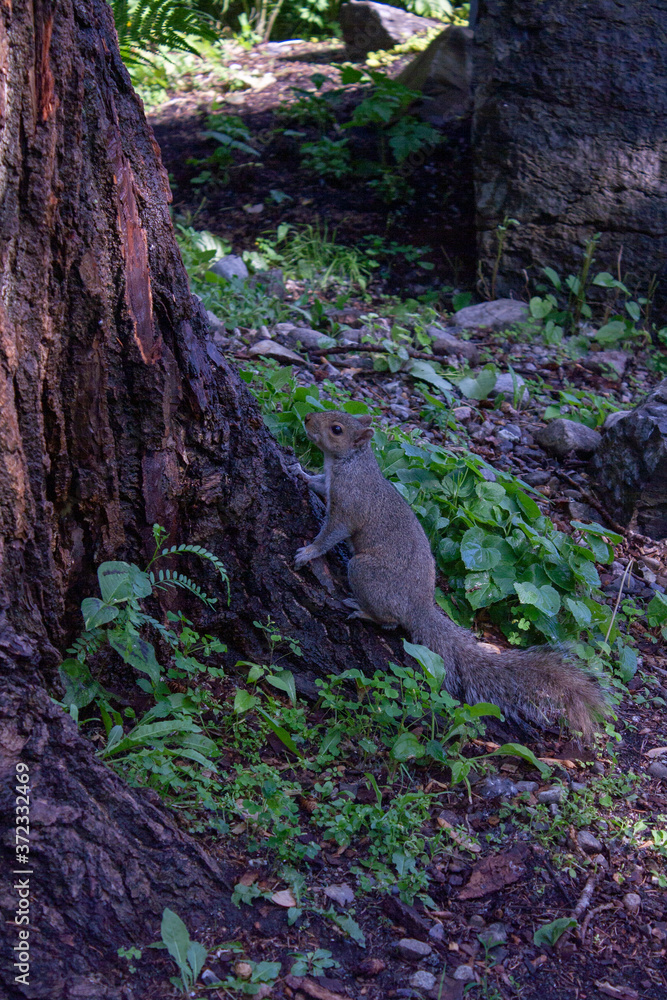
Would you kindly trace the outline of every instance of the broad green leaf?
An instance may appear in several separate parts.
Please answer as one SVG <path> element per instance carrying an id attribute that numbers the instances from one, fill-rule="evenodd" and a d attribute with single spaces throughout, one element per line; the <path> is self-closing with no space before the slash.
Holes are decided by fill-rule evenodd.
<path id="1" fill-rule="evenodd" d="M 557 290 L 561 290 L 561 281 L 559 276 L 555 270 L 550 267 L 543 268 L 543 272 L 545 275 L 551 282 Z"/>
<path id="2" fill-rule="evenodd" d="M 62 701 L 68 708 L 73 705 L 78 709 L 82 709 L 88 705 L 100 694 L 102 690 L 98 682 L 94 680 L 87 665 L 83 662 L 74 658 L 68 658 L 59 666 L 59 674 L 66 691 Z"/>
<path id="3" fill-rule="evenodd" d="M 196 982 L 207 958 L 208 952 L 199 942 L 192 942 L 187 950 L 187 959 L 192 971 L 193 981 Z"/>
<path id="4" fill-rule="evenodd" d="M 161 926 L 161 937 L 169 952 L 176 962 L 182 975 L 184 970 L 189 970 L 187 958 L 188 949 L 191 943 L 189 933 L 185 924 L 178 915 L 169 908 L 164 908 Z"/>
<path id="5" fill-rule="evenodd" d="M 440 543 L 438 547 L 438 554 L 443 562 L 451 562 L 459 558 L 460 554 L 460 544 L 452 539 L 445 537 Z"/>
<path id="6" fill-rule="evenodd" d="M 549 579 L 559 587 L 564 590 L 572 590 L 574 586 L 574 576 L 571 568 L 565 560 L 561 558 L 552 558 L 544 561 L 543 566 L 545 572 Z"/>
<path id="7" fill-rule="evenodd" d="M 403 644 L 406 653 L 416 659 L 425 671 L 429 678 L 433 678 L 439 687 L 444 681 L 445 671 L 443 658 L 439 655 L 431 650 L 426 646 L 419 644 L 414 644 L 404 639 Z"/>
<path id="8" fill-rule="evenodd" d="M 475 488 L 475 492 L 480 499 L 487 501 L 492 504 L 496 504 L 506 496 L 505 488 L 501 484 L 483 481 L 477 484 Z"/>
<path id="9" fill-rule="evenodd" d="M 635 675 L 637 670 L 638 662 L 637 652 L 634 648 L 618 641 L 619 651 L 619 668 L 622 680 L 627 684 Z"/>
<path id="10" fill-rule="evenodd" d="M 541 298 L 536 296 L 530 299 L 529 308 L 531 316 L 536 319 L 543 319 L 553 311 L 553 305 L 547 298 Z"/>
<path id="11" fill-rule="evenodd" d="M 125 562 L 103 562 L 98 569 L 98 579 L 103 601 L 108 604 L 113 602 L 118 603 L 125 601 L 133 596 L 132 579 L 133 579 L 132 566 Z"/>
<path id="12" fill-rule="evenodd" d="M 246 690 L 244 689 L 236 689 L 236 691 L 233 706 L 233 710 L 235 714 L 239 715 L 243 714 L 256 706 L 259 699 Z"/>
<path id="13" fill-rule="evenodd" d="M 565 606 L 569 609 L 575 620 L 580 627 L 584 627 L 590 624 L 592 620 L 592 615 L 590 609 L 582 602 L 566 597 L 564 600 Z"/>
<path id="14" fill-rule="evenodd" d="M 360 947 L 365 948 L 365 937 L 363 932 L 356 921 L 352 917 L 336 914 L 331 916 L 336 924 L 356 942 Z"/>
<path id="15" fill-rule="evenodd" d="M 570 522 L 572 527 L 586 532 L 588 534 L 594 535 L 606 538 L 613 544 L 620 544 L 623 540 L 621 535 L 603 526 L 596 522 L 587 523 L 576 520 Z"/>
<path id="16" fill-rule="evenodd" d="M 540 927 L 534 934 L 534 944 L 539 947 L 545 944 L 553 947 L 565 931 L 577 926 L 577 919 L 570 917 L 562 917 Z"/>
<path id="17" fill-rule="evenodd" d="M 461 556 L 466 568 L 473 570 L 487 570 L 497 565 L 500 560 L 500 553 L 494 545 L 494 537 L 487 534 L 481 527 L 472 527 L 465 532 L 460 544 Z"/>
<path id="18" fill-rule="evenodd" d="M 424 756 L 426 751 L 416 736 L 409 732 L 404 732 L 397 737 L 393 743 L 390 750 L 390 755 L 392 759 L 402 762 L 413 759 L 418 759 Z"/>
<path id="19" fill-rule="evenodd" d="M 557 591 L 549 585 L 545 585 L 539 587 L 531 583 L 520 583 L 518 582 L 514 584 L 514 588 L 522 604 L 535 606 L 539 610 L 550 616 L 557 614 L 560 608 L 560 597 Z"/>
<path id="20" fill-rule="evenodd" d="M 447 763 L 447 753 L 441 742 L 437 740 L 429 740 L 424 747 L 426 754 L 439 763 Z"/>
<path id="21" fill-rule="evenodd" d="M 526 516 L 534 520 L 541 516 L 541 512 L 536 502 L 530 497 L 521 491 L 517 491 L 514 495 L 514 498 L 517 502 Z"/>
<path id="22" fill-rule="evenodd" d="M 648 605 L 647 610 L 648 622 L 651 627 L 663 625 L 667 622 L 667 595 L 657 592 Z"/>
<path id="23" fill-rule="evenodd" d="M 116 618 L 120 610 L 116 607 L 110 607 L 98 598 L 91 597 L 83 600 L 81 604 L 81 609 L 84 620 L 84 624 L 86 631 L 91 630 L 109 622 Z"/>
<path id="24" fill-rule="evenodd" d="M 123 632 L 118 633 L 109 630 L 108 635 L 111 646 L 119 653 L 123 660 L 137 669 L 147 673 L 153 683 L 158 683 L 160 676 L 160 666 L 156 659 L 154 648 L 150 643 L 135 634 Z"/>
<path id="25" fill-rule="evenodd" d="M 266 681 L 276 688 L 285 692 L 290 699 L 292 705 L 296 705 L 296 690 L 294 677 L 291 671 L 284 669 L 279 674 L 266 675 Z"/>
<path id="26" fill-rule="evenodd" d="M 478 400 L 485 399 L 496 385 L 497 372 L 494 365 L 488 365 L 475 378 L 467 376 L 458 383 L 459 390 L 468 398 L 472 398 Z"/>
<path id="27" fill-rule="evenodd" d="M 626 326 L 624 320 L 613 320 L 596 330 L 595 339 L 600 343 L 606 345 L 615 344 L 626 336 Z"/>
<path id="28" fill-rule="evenodd" d="M 412 363 L 409 369 L 410 376 L 418 380 L 423 381 L 436 387 L 446 396 L 451 396 L 453 385 L 440 374 L 435 371 L 430 363 L 423 360 L 413 359 Z"/>

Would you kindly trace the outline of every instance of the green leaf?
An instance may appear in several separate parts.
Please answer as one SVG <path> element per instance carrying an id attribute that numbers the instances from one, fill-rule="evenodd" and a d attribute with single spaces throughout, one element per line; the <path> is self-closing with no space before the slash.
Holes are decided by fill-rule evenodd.
<path id="1" fill-rule="evenodd" d="M 208 952 L 199 942 L 192 942 L 187 950 L 187 960 L 192 971 L 193 981 L 196 982 L 207 958 Z"/>
<path id="2" fill-rule="evenodd" d="M 613 320 L 596 330 L 595 339 L 600 343 L 606 345 L 610 345 L 616 343 L 625 337 L 627 332 L 625 322 L 621 320 Z"/>
<path id="3" fill-rule="evenodd" d="M 86 664 L 76 658 L 68 658 L 59 666 L 59 674 L 65 688 L 63 702 L 68 708 L 73 705 L 78 709 L 82 709 L 92 702 L 103 691 L 98 682 L 94 680 Z"/>
<path id="4" fill-rule="evenodd" d="M 402 762 L 413 759 L 418 759 L 424 756 L 426 751 L 416 736 L 409 732 L 403 732 L 394 741 L 391 747 L 390 754 L 392 759 Z"/>
<path id="5" fill-rule="evenodd" d="M 271 717 L 267 712 L 260 707 L 256 707 L 256 711 L 267 723 L 276 735 L 286 747 L 292 753 L 299 757 L 303 756 L 288 732 L 276 722 Z"/>
<path id="6" fill-rule="evenodd" d="M 618 641 L 619 651 L 619 669 L 623 682 L 627 684 L 635 675 L 638 667 L 638 658 L 636 650 L 634 648 Z"/>
<path id="7" fill-rule="evenodd" d="M 591 623 L 592 619 L 592 615 L 590 609 L 582 602 L 566 597 L 564 603 L 571 613 L 580 627 L 585 627 Z"/>
<path id="8" fill-rule="evenodd" d="M 446 397 L 450 399 L 453 389 L 453 385 L 441 375 L 435 371 L 432 365 L 428 362 L 423 360 L 413 359 L 409 369 L 410 376 L 416 379 L 430 384 L 441 390 Z"/>
<path id="9" fill-rule="evenodd" d="M 486 756 L 500 756 L 509 755 L 518 757 L 528 762 L 539 771 L 543 778 L 548 778 L 551 774 L 551 768 L 537 758 L 533 752 L 522 744 L 512 743 L 506 743 Z"/>
<path id="10" fill-rule="evenodd" d="M 534 520 L 542 516 L 539 508 L 536 502 L 530 497 L 521 491 L 517 491 L 513 496 L 526 516 L 533 520 Z"/>
<path id="11" fill-rule="evenodd" d="M 433 679 L 435 685 L 439 688 L 444 681 L 445 673 L 443 658 L 439 655 L 431 650 L 426 646 L 419 644 L 414 644 L 404 639 L 403 644 L 405 651 L 416 660 L 422 667 L 429 679 Z"/>
<path id="12" fill-rule="evenodd" d="M 570 522 L 572 527 L 590 534 L 607 538 L 613 544 L 620 544 L 623 540 L 621 535 L 603 526 L 596 522 L 587 523 L 576 520 Z"/>
<path id="13" fill-rule="evenodd" d="M 485 399 L 495 386 L 497 375 L 496 369 L 494 365 L 488 365 L 474 378 L 468 376 L 462 379 L 458 384 L 459 390 L 468 398 L 472 398 L 478 400 Z"/>
<path id="14" fill-rule="evenodd" d="M 424 747 L 426 754 L 439 763 L 447 763 L 447 754 L 442 742 L 435 740 L 429 740 Z"/>
<path id="15" fill-rule="evenodd" d="M 557 290 L 561 290 L 561 280 L 559 276 L 555 270 L 550 267 L 543 268 L 543 272 L 545 275 L 551 282 Z"/>
<path id="16" fill-rule="evenodd" d="M 479 571 L 490 569 L 498 564 L 500 560 L 500 553 L 494 544 L 495 538 L 488 534 L 480 527 L 472 527 L 465 532 L 460 544 L 461 556 L 466 568 Z"/>
<path id="17" fill-rule="evenodd" d="M 540 927 L 534 934 L 534 944 L 539 947 L 545 944 L 553 947 L 565 931 L 577 926 L 577 919 L 570 917 L 562 917 Z"/>
<path id="18" fill-rule="evenodd" d="M 98 627 L 111 621 L 117 617 L 120 610 L 116 607 L 110 607 L 98 598 L 85 598 L 81 604 L 81 609 L 84 620 L 85 629 L 88 631 Z"/>
<path id="19" fill-rule="evenodd" d="M 188 949 L 191 943 L 189 933 L 185 924 L 178 915 L 169 908 L 164 909 L 161 925 L 161 937 L 169 952 L 176 962 L 182 975 L 186 969 L 189 974 L 189 967 L 187 959 Z"/>
<path id="20" fill-rule="evenodd" d="M 518 582 L 514 584 L 514 588 L 522 604 L 533 605 L 539 610 L 550 616 L 556 615 L 560 608 L 560 597 L 557 591 L 549 585 L 544 585 L 539 587 L 532 583 L 520 583 Z"/>
<path id="21" fill-rule="evenodd" d="M 534 297 L 530 299 L 529 308 L 531 316 L 536 319 L 543 319 L 553 311 L 553 304 L 546 298 Z"/>
<path id="22" fill-rule="evenodd" d="M 545 572 L 549 579 L 559 587 L 564 590 L 572 590 L 574 586 L 574 576 L 572 570 L 566 561 L 558 556 L 547 560 L 542 563 Z"/>
<path id="23" fill-rule="evenodd" d="M 154 648 L 151 644 L 134 633 L 109 631 L 108 636 L 111 646 L 117 651 L 124 661 L 136 668 L 148 674 L 153 683 L 157 683 L 160 678 L 160 666 L 156 659 Z"/>
<path id="24" fill-rule="evenodd" d="M 246 690 L 244 689 L 236 689 L 233 707 L 234 714 L 240 715 L 254 708 L 258 703 L 259 699 Z"/>
<path id="25" fill-rule="evenodd" d="M 648 622 L 651 627 L 659 626 L 667 623 L 667 595 L 657 592 L 648 605 L 647 610 Z"/>
<path id="26" fill-rule="evenodd" d="M 132 578 L 132 566 L 125 562 L 103 562 L 98 569 L 98 579 L 103 600 L 106 604 L 123 602 L 133 597 Z"/>
<path id="27" fill-rule="evenodd" d="M 266 681 L 276 688 L 285 692 L 291 700 L 292 705 L 296 705 L 296 690 L 294 677 L 291 671 L 284 669 L 278 674 L 266 675 Z"/>
<path id="28" fill-rule="evenodd" d="M 365 937 L 363 932 L 356 921 L 352 917 L 335 914 L 332 911 L 331 916 L 335 923 L 353 940 L 361 947 L 365 949 Z"/>

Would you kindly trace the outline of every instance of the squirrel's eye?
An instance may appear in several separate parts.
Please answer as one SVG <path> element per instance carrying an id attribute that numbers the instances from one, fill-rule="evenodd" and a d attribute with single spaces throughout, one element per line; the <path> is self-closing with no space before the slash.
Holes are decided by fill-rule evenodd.
<path id="1" fill-rule="evenodd" d="M 338 436 L 339 435 L 343 433 L 343 429 L 340 425 L 336 424 L 332 425 L 331 429 L 332 433 Z"/>

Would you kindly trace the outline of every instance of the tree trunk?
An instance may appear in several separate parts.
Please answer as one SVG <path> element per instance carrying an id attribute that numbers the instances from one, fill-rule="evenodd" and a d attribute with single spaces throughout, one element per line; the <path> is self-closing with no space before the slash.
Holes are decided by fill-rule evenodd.
<path id="1" fill-rule="evenodd" d="M 112 967 L 118 945 L 156 940 L 163 906 L 172 905 L 184 918 L 215 914 L 223 907 L 223 867 L 181 832 L 153 798 L 130 790 L 91 754 L 93 749 L 48 697 L 61 651 L 81 628 L 80 599 L 96 591 L 95 566 L 110 557 L 142 562 L 151 548 L 151 525 L 163 523 L 174 540 L 204 544 L 222 558 L 231 574 L 231 603 L 206 622 L 228 643 L 233 657 L 258 658 L 264 654 L 253 620 L 271 615 L 282 631 L 301 640 L 306 668 L 320 675 L 354 664 L 382 668 L 397 643 L 365 623 L 347 623 L 339 605 L 309 571 L 297 574 L 292 567 L 294 549 L 317 531 L 304 486 L 290 474 L 248 391 L 206 337 L 206 320 L 190 293 L 168 214 L 169 188 L 156 144 L 120 58 L 110 8 L 101 0 L 0 0 L 0 182 L 3 198 L 0 220 L 0 502 L 0 802 L 4 830 L 15 828 L 15 767 L 20 760 L 29 766 L 31 790 L 30 987 L 17 986 L 8 956 L 15 942 L 14 836 L 2 835 L 2 909 L 8 931 L 0 976 L 5 997 L 126 996 L 114 982 Z"/>
<path id="2" fill-rule="evenodd" d="M 603 235 L 596 253 L 597 270 L 607 269 L 616 276 L 621 252 L 620 269 L 638 295 L 645 295 L 654 274 L 659 280 L 655 307 L 664 314 L 667 303 L 667 140 L 664 124 L 667 116 L 667 91 L 664 68 L 667 63 L 667 0 L 600 0 L 571 4 L 545 3 L 541 0 L 480 0 L 474 50 L 476 88 L 473 139 L 479 257 L 487 276 L 491 273 L 497 250 L 496 226 L 507 216 L 517 219 L 521 227 L 511 230 L 500 266 L 498 292 L 525 292 L 524 268 L 532 278 L 541 277 L 541 267 L 551 265 L 563 276 L 580 272 L 585 243 L 598 231 Z"/>

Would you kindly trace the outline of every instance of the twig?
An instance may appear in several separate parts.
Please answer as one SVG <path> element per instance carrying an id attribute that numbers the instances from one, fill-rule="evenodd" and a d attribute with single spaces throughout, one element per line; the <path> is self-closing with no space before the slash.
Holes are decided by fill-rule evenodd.
<path id="1" fill-rule="evenodd" d="M 389 349 L 381 345 L 360 344 L 358 345 L 348 345 L 329 348 L 308 349 L 309 355 L 321 356 L 334 355 L 347 353 L 353 355 L 360 352 L 387 354 L 392 353 Z M 406 350 L 410 358 L 420 359 L 439 362 L 442 355 L 436 355 L 412 349 L 408 347 Z"/>
<path id="2" fill-rule="evenodd" d="M 626 580 L 631 570 L 634 563 L 634 559 L 630 559 L 626 567 L 619 587 L 619 591 L 617 597 L 609 624 L 605 637 L 605 643 L 607 643 L 611 632 L 618 609 Z"/>
<path id="3" fill-rule="evenodd" d="M 580 918 L 590 905 L 595 887 L 599 878 L 599 873 L 594 873 L 588 878 L 580 897 L 572 913 L 574 919 L 579 920 Z"/>
<path id="4" fill-rule="evenodd" d="M 599 906 L 589 911 L 584 920 L 580 930 L 580 940 L 582 947 L 584 944 L 588 926 L 592 918 L 599 913 L 611 909 L 615 909 L 617 904 L 611 902 Z"/>

